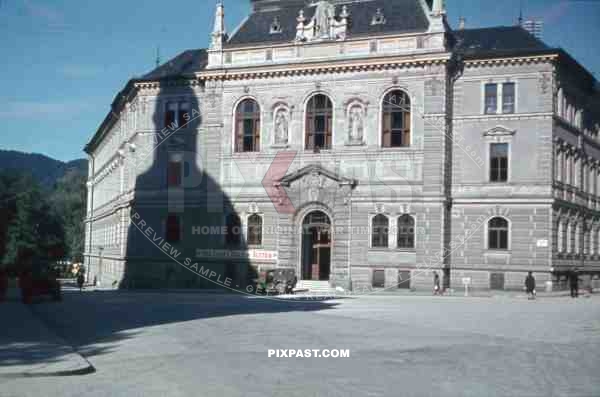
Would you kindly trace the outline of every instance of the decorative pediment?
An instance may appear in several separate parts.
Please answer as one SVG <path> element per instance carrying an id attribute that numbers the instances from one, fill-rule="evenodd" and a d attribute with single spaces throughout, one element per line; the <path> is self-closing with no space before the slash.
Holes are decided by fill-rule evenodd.
<path id="1" fill-rule="evenodd" d="M 324 177 L 329 179 L 337 183 L 341 186 L 344 185 L 348 185 L 353 188 L 359 183 L 354 179 L 347 178 L 343 177 L 336 173 L 326 169 L 321 166 L 317 164 L 311 164 L 283 177 L 279 182 L 280 185 L 285 187 L 289 186 L 293 182 L 307 176 L 318 177 Z"/>
<path id="2" fill-rule="evenodd" d="M 515 134 L 516 130 L 509 129 L 503 126 L 499 125 L 499 126 L 494 127 L 484 132 L 484 136 L 493 136 L 491 137 L 500 136 L 511 136 Z"/>

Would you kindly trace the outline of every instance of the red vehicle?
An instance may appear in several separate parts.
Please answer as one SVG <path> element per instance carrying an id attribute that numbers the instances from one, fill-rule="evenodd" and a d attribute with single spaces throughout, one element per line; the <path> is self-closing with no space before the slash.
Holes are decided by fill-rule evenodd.
<path id="1" fill-rule="evenodd" d="M 42 270 L 37 272 L 27 271 L 23 272 L 19 277 L 19 284 L 21 291 L 22 299 L 24 303 L 28 304 L 32 303 L 34 297 L 47 295 L 51 296 L 54 301 L 61 301 L 61 289 L 60 284 L 53 272 L 49 270 Z"/>

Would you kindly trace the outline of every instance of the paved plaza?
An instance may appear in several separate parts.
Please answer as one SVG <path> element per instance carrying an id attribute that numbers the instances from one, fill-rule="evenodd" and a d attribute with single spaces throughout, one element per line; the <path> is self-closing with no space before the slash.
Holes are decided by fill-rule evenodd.
<path id="1" fill-rule="evenodd" d="M 406 296 L 371 296 L 319 302 L 278 301 L 228 294 L 124 292 L 66 292 L 63 303 L 43 303 L 32 306 L 33 314 L 60 338 L 73 346 L 94 368 L 95 372 L 87 375 L 16 378 L 0 378 L 0 396 L 307 396 L 600 396 L 600 297 L 579 298 L 552 297 L 530 301 L 525 299 Z M 350 349 L 350 358 L 268 358 L 268 349 Z"/>

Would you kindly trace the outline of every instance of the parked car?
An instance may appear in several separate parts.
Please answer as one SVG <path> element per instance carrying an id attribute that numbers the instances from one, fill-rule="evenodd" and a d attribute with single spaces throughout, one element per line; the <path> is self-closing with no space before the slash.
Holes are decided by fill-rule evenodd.
<path id="1" fill-rule="evenodd" d="M 23 271 L 19 276 L 19 284 L 21 291 L 22 299 L 24 303 L 28 304 L 32 303 L 34 297 L 49 295 L 54 301 L 59 301 L 62 299 L 60 282 L 58 280 L 54 271 L 49 268 L 40 268 L 34 270 L 30 269 Z"/>

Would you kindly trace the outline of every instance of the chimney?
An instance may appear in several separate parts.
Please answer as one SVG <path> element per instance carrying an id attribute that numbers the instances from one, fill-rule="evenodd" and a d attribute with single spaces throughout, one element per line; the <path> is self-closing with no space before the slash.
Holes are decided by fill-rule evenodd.
<path id="1" fill-rule="evenodd" d="M 224 17 L 224 6 L 222 0 L 218 0 L 217 2 L 215 14 L 214 27 L 213 31 L 211 35 L 211 43 L 210 50 L 221 50 L 226 39 L 226 33 Z"/>
<path id="2" fill-rule="evenodd" d="M 527 19 L 521 23 L 521 27 L 530 33 L 537 38 L 541 40 L 542 39 L 543 31 L 543 23 L 541 20 Z"/>
<path id="3" fill-rule="evenodd" d="M 466 21 L 465 17 L 462 17 L 462 15 L 459 19 L 459 24 L 458 28 L 459 30 L 463 30 L 465 29 Z"/>
<path id="4" fill-rule="evenodd" d="M 444 0 L 433 0 L 432 13 L 432 14 L 437 16 L 438 15 L 444 14 L 445 12 Z"/>

